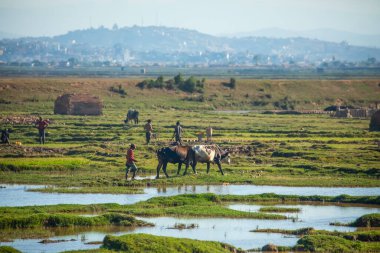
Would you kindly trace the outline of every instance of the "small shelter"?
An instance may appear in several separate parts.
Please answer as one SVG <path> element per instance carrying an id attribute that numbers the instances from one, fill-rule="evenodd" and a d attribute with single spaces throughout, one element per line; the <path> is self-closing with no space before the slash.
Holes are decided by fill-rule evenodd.
<path id="1" fill-rule="evenodd" d="M 103 104 L 99 97 L 87 94 L 65 94 L 58 97 L 55 102 L 54 112 L 55 114 L 76 115 L 101 115 L 102 113 Z"/>

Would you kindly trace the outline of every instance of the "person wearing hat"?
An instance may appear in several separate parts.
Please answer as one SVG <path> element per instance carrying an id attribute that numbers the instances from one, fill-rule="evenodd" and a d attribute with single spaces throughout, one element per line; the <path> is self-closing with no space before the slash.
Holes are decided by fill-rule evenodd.
<path id="1" fill-rule="evenodd" d="M 128 178 L 128 174 L 130 170 L 133 174 L 132 175 L 132 181 L 135 177 L 136 173 L 138 169 L 134 162 L 138 162 L 137 161 L 134 157 L 134 150 L 136 149 L 136 145 L 132 143 L 130 146 L 130 147 L 127 152 L 126 159 L 126 173 L 125 177 L 126 181 Z"/>
<path id="2" fill-rule="evenodd" d="M 182 137 L 183 128 L 181 126 L 179 121 L 178 120 L 174 129 L 173 139 L 175 136 L 175 140 L 177 144 L 181 144 L 182 146 L 182 142 L 181 135 Z"/>
<path id="3" fill-rule="evenodd" d="M 147 122 L 144 127 L 146 134 L 146 144 L 149 144 L 150 142 L 153 129 L 152 124 L 150 119 L 148 119 Z"/>

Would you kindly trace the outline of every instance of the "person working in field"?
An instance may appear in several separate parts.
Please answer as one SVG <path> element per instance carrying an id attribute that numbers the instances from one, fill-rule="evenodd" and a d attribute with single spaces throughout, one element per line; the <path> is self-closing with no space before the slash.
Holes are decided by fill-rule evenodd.
<path id="1" fill-rule="evenodd" d="M 135 162 L 137 162 L 134 157 L 134 150 L 136 149 L 136 145 L 135 144 L 131 144 L 130 147 L 127 152 L 126 159 L 126 172 L 125 177 L 126 181 L 128 178 L 128 174 L 130 170 L 133 174 L 132 175 L 132 181 L 135 177 L 136 173 L 138 169 L 136 165 L 135 166 Z"/>
<path id="2" fill-rule="evenodd" d="M 43 120 L 42 117 L 39 117 L 39 118 L 35 124 L 35 127 L 38 129 L 39 133 L 39 138 L 40 144 L 45 144 L 45 129 L 46 129 L 48 125 L 48 121 L 47 120 Z"/>
<path id="3" fill-rule="evenodd" d="M 173 139 L 175 136 L 175 139 L 176 143 L 182 145 L 182 141 L 181 137 L 183 132 L 183 128 L 181 126 L 179 121 L 178 120 L 174 129 Z"/>
<path id="4" fill-rule="evenodd" d="M 1 131 L 1 143 L 6 144 L 10 144 L 9 137 L 9 130 L 7 129 L 5 129 Z"/>
<path id="5" fill-rule="evenodd" d="M 213 130 L 211 126 L 210 126 L 206 128 L 206 132 L 207 142 L 211 142 L 212 140 L 212 138 Z"/>
<path id="6" fill-rule="evenodd" d="M 146 144 L 149 144 L 150 142 L 153 130 L 153 127 L 150 119 L 148 119 L 147 122 L 144 127 L 146 134 Z"/>

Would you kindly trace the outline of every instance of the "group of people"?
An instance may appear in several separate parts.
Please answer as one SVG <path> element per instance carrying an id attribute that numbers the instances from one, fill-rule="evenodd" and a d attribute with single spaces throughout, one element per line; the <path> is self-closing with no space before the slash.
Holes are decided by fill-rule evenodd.
<path id="1" fill-rule="evenodd" d="M 132 143 L 129 148 L 127 152 L 126 159 L 126 171 L 125 178 L 128 179 L 128 175 L 131 170 L 132 174 L 132 179 L 134 179 L 138 169 L 135 163 L 137 161 L 134 156 L 134 150 L 136 149 L 136 145 Z M 39 117 L 35 123 L 35 127 L 39 130 L 38 131 L 39 140 L 40 144 L 45 144 L 46 130 L 50 122 L 41 118 L 43 117 Z M 182 139 L 183 129 L 179 121 L 177 121 L 174 130 L 172 140 L 174 139 L 178 145 L 182 145 Z M 146 140 L 146 144 L 150 144 L 151 139 L 153 134 L 153 129 L 152 120 L 148 119 L 146 124 L 144 126 Z M 9 139 L 9 135 L 10 131 L 7 129 L 1 130 L 1 142 L 9 144 L 10 143 Z M 212 127 L 207 127 L 206 132 L 207 140 L 210 141 L 212 134 Z"/>
<path id="2" fill-rule="evenodd" d="M 136 173 L 138 169 L 135 163 L 136 162 L 137 162 L 134 156 L 134 151 L 136 148 L 136 146 L 133 142 L 127 152 L 126 159 L 126 170 L 125 179 L 128 179 L 128 175 L 131 170 L 132 174 L 132 181 L 135 177 Z M 175 126 L 174 129 L 172 140 L 174 139 L 176 144 L 178 145 L 182 145 L 182 139 L 183 129 L 179 121 L 177 121 Z M 150 144 L 151 139 L 153 134 L 153 129 L 152 120 L 148 119 L 146 124 L 144 126 L 146 140 L 146 144 Z M 206 130 L 207 141 L 211 141 L 213 129 L 210 125 Z"/>
<path id="3" fill-rule="evenodd" d="M 37 121 L 35 122 L 35 126 L 38 130 L 38 132 L 39 140 L 40 144 L 45 144 L 45 135 L 46 137 L 45 131 L 49 124 L 49 121 L 47 120 L 43 120 L 42 117 L 39 117 Z M 10 131 L 9 129 L 5 129 L 1 131 L 1 143 L 6 144 L 10 144 Z"/>

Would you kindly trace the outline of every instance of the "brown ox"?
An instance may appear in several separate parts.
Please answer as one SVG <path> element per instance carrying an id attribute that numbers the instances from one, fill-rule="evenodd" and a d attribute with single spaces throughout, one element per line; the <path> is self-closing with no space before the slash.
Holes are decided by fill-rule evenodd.
<path id="1" fill-rule="evenodd" d="M 160 178 L 159 177 L 159 173 L 162 166 L 164 173 L 168 179 L 168 177 L 169 177 L 166 170 L 167 166 L 168 163 L 172 163 L 174 164 L 178 163 L 178 174 L 182 164 L 185 163 L 186 165 L 186 171 L 190 163 L 190 159 L 193 155 L 192 154 L 193 152 L 191 146 L 173 146 L 171 147 L 165 147 L 160 149 L 156 152 L 157 154 L 158 162 L 156 179 Z M 193 170 L 195 169 L 194 167 Z"/>

